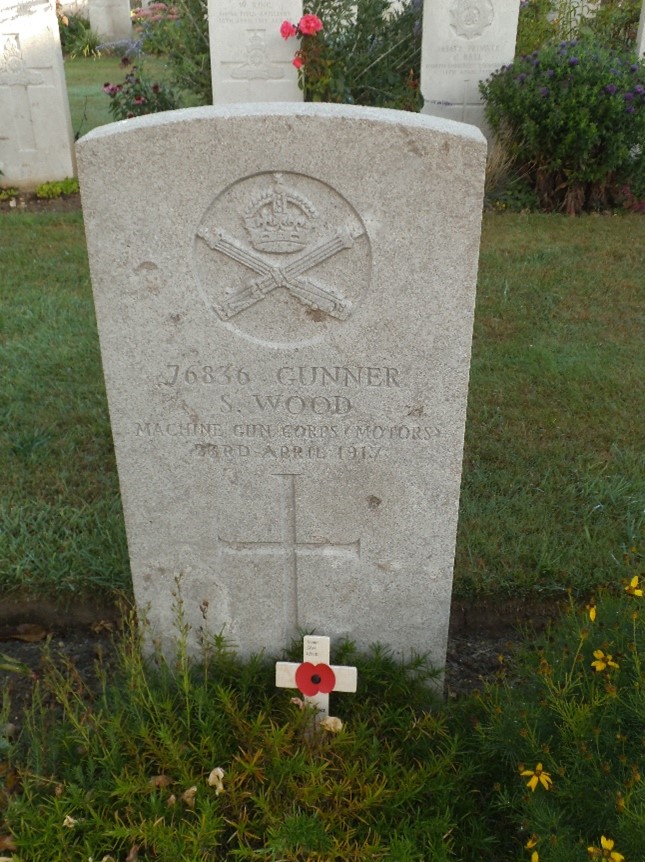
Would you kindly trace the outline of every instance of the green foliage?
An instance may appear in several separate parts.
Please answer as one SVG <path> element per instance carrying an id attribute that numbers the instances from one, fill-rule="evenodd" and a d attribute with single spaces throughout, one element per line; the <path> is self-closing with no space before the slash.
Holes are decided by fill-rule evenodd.
<path id="1" fill-rule="evenodd" d="M 641 7 L 640 0 L 605 0 L 584 17 L 580 23 L 580 33 L 590 32 L 601 42 L 616 49 L 633 50 L 638 30 Z"/>
<path id="2" fill-rule="evenodd" d="M 120 636 L 118 662 L 98 667 L 96 682 L 80 679 L 73 666 L 44 656 L 42 680 L 19 741 L 0 747 L 15 791 L 0 807 L 0 834 L 8 833 L 21 859 L 37 862 L 135 857 L 169 862 L 229 859 L 328 862 L 427 862 L 530 862 L 583 862 L 613 848 L 628 861 L 640 859 L 645 823 L 645 667 L 645 597 L 638 571 L 643 557 L 634 546 L 627 554 L 628 576 L 621 588 L 593 598 L 583 611 L 573 607 L 540 637 L 529 631 L 526 650 L 503 660 L 499 676 L 480 692 L 448 704 L 437 702 L 431 682 L 437 675 L 422 656 L 402 663 L 378 646 L 361 656 L 350 641 L 340 644 L 333 661 L 358 666 L 359 691 L 354 695 L 332 695 L 335 710 L 342 713 L 342 728 L 334 732 L 312 727 L 312 713 L 274 685 L 273 661 L 260 655 L 242 662 L 222 637 L 200 636 L 200 663 L 188 661 L 188 637 L 179 602 L 174 656 L 171 660 L 156 651 L 142 659 L 141 642 L 131 619 Z M 289 650 L 292 658 L 302 654 L 300 641 Z"/>
<path id="3" fill-rule="evenodd" d="M 336 661 L 355 660 L 359 670 L 359 694 L 334 701 L 345 725 L 339 733 L 311 729 L 311 713 L 290 702 L 294 692 L 275 690 L 273 662 L 258 656 L 242 663 L 220 637 L 204 640 L 201 665 L 190 665 L 186 652 L 186 630 L 180 625 L 176 661 L 169 662 L 157 652 L 147 665 L 142 659 L 139 640 L 131 628 L 125 634 L 118 667 L 100 670 L 97 693 L 84 687 L 71 666 L 62 671 L 45 661 L 44 685 L 11 760 L 19 771 L 22 793 L 11 801 L 6 817 L 22 858 L 37 862 L 54 859 L 123 858 L 136 845 L 143 856 L 165 862 L 225 859 L 340 860 L 387 860 L 410 862 L 463 860 L 462 847 L 479 854 L 490 844 L 477 827 L 476 799 L 467 791 L 474 767 L 461 755 L 462 741 L 450 732 L 427 680 L 434 675 L 425 660 L 418 658 L 403 665 L 379 649 L 360 657 L 350 643 L 343 644 Z"/>
<path id="4" fill-rule="evenodd" d="M 73 178 L 67 178 L 63 180 L 47 182 L 40 185 L 36 188 L 36 196 L 41 199 L 54 199 L 69 195 L 77 194 L 79 191 L 79 184 L 77 179 Z"/>
<path id="5" fill-rule="evenodd" d="M 176 0 L 172 6 L 172 12 L 163 13 L 159 9 L 159 17 L 153 15 L 143 19 L 139 26 L 144 50 L 164 55 L 169 67 L 173 84 L 180 90 L 190 92 L 196 96 L 200 104 L 213 104 L 208 27 L 208 0 Z"/>
<path id="6" fill-rule="evenodd" d="M 10 200 L 15 197 L 19 194 L 19 190 L 14 187 L 5 187 L 0 189 L 0 201 L 6 201 Z"/>
<path id="7" fill-rule="evenodd" d="M 305 13 L 316 15 L 323 22 L 323 29 L 318 33 L 302 36 L 297 57 L 304 63 L 300 69 L 300 84 L 307 101 L 337 102 L 412 110 L 419 110 L 421 103 L 419 87 L 421 34 L 421 2 L 410 0 L 393 13 L 389 0 L 360 0 L 356 3 L 349 0 L 310 0 L 304 4 Z"/>
<path id="8" fill-rule="evenodd" d="M 645 823 L 645 783 L 642 772 L 645 755 L 645 612 L 642 585 L 634 574 L 620 595 L 601 595 L 584 612 L 574 609 L 528 649 L 508 671 L 508 679 L 500 685 L 489 685 L 479 699 L 478 711 L 469 715 L 477 723 L 472 753 L 482 767 L 480 788 L 483 810 L 491 828 L 507 838 L 501 859 L 521 859 L 523 847 L 531 840 L 541 862 L 570 862 L 588 859 L 587 847 L 600 848 L 602 835 L 615 843 L 615 850 L 630 861 L 642 858 Z M 639 559 L 632 548 L 632 564 Z"/>
<path id="9" fill-rule="evenodd" d="M 163 82 L 154 82 L 146 76 L 141 66 L 131 65 L 129 58 L 125 57 L 121 60 L 121 66 L 129 69 L 126 74 L 124 82 L 119 84 L 106 83 L 103 89 L 110 99 L 109 111 L 115 121 L 179 108 L 180 103 L 178 98 L 170 86 Z"/>
<path id="10" fill-rule="evenodd" d="M 486 114 L 494 132 L 509 141 L 518 171 L 529 179 L 545 209 L 563 209 L 570 214 L 597 207 L 605 207 L 616 201 L 619 188 L 636 180 L 643 174 L 645 157 L 640 146 L 645 138 L 645 64 L 633 55 L 607 48 L 590 38 L 549 46 L 519 58 L 479 86 L 486 103 Z"/>
<path id="11" fill-rule="evenodd" d="M 99 56 L 100 52 L 99 48 L 101 41 L 100 36 L 92 30 L 87 19 L 79 15 L 65 15 L 59 14 L 58 19 L 62 50 L 64 55 L 71 58 L 86 57 L 84 58 Z"/>

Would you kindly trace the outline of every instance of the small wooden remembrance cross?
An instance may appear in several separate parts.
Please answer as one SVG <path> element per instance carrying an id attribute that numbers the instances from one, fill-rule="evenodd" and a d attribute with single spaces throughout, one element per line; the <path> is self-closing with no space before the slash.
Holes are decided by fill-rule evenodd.
<path id="1" fill-rule="evenodd" d="M 298 688 L 304 696 L 305 702 L 317 708 L 316 722 L 329 715 L 329 692 L 357 692 L 357 671 L 356 667 L 330 666 L 330 638 L 325 636 L 315 636 L 309 635 L 304 637 L 303 663 L 276 662 L 276 686 L 284 688 Z"/>

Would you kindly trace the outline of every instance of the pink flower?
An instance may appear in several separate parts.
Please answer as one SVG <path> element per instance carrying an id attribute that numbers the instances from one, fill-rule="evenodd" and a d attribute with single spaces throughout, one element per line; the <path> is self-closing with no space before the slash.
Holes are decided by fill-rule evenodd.
<path id="1" fill-rule="evenodd" d="M 281 24 L 280 30 L 280 34 L 285 40 L 296 35 L 296 27 L 292 24 L 286 20 Z"/>
<path id="2" fill-rule="evenodd" d="M 292 63 L 296 69 L 300 69 L 304 64 L 304 62 L 302 58 L 298 55 L 296 55 L 292 61 Z"/>
<path id="3" fill-rule="evenodd" d="M 323 24 L 320 18 L 313 14 L 306 14 L 301 17 L 298 26 L 300 33 L 304 35 L 313 35 L 323 29 Z"/>

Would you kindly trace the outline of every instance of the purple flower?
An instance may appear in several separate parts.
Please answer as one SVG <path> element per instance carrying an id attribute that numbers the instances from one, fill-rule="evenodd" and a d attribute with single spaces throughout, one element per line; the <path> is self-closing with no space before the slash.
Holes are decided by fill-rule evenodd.
<path id="1" fill-rule="evenodd" d="M 610 85 L 605 86 L 605 92 L 610 95 L 614 95 L 617 91 L 617 86 L 613 84 L 608 84 Z"/>
<path id="2" fill-rule="evenodd" d="M 631 92 L 628 92 L 624 93 L 623 97 L 625 101 L 630 102 L 633 100 L 634 96 L 635 95 Z"/>
<path id="3" fill-rule="evenodd" d="M 518 83 L 523 84 L 526 79 L 527 75 L 524 73 L 520 73 L 517 77 L 517 79 Z"/>
<path id="4" fill-rule="evenodd" d="M 635 63 L 631 65 L 630 66 L 630 71 L 633 73 L 637 72 L 639 69 L 639 64 Z"/>
<path id="5" fill-rule="evenodd" d="M 635 111 L 635 109 L 633 105 L 628 105 L 626 108 L 626 112 L 629 114 L 633 114 Z"/>
<path id="6" fill-rule="evenodd" d="M 542 97 L 546 98 L 549 94 L 550 90 L 546 87 L 542 87 L 539 92 Z"/>
<path id="7" fill-rule="evenodd" d="M 553 78 L 555 73 L 553 69 L 548 69 L 546 72 L 547 79 L 548 78 Z"/>
<path id="8" fill-rule="evenodd" d="M 579 64 L 579 59 L 575 57 L 571 57 L 568 62 L 569 66 L 573 67 Z"/>
<path id="9" fill-rule="evenodd" d="M 642 86 L 644 85 L 638 84 L 634 87 L 634 92 L 639 95 L 645 92 L 645 87 Z"/>

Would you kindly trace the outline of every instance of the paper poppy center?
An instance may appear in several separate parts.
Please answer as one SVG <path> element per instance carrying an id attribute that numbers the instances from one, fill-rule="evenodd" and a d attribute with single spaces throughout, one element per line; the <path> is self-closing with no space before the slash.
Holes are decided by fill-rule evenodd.
<path id="1" fill-rule="evenodd" d="M 317 684 L 321 683 L 321 678 L 318 674 L 314 674 L 311 678 L 312 683 Z"/>

